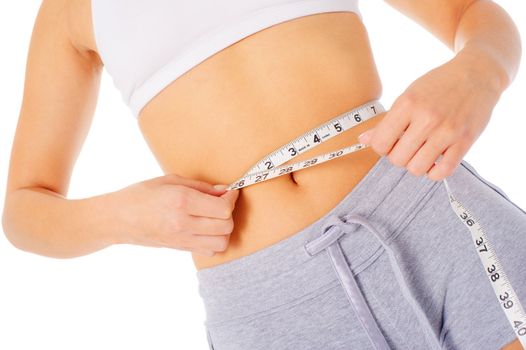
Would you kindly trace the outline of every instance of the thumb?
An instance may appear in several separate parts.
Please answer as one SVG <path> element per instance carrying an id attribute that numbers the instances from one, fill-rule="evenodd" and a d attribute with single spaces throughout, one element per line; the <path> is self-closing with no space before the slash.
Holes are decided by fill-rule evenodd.
<path id="1" fill-rule="evenodd" d="M 230 201 L 231 203 L 235 203 L 237 201 L 239 194 L 239 189 L 235 189 L 237 190 L 229 190 L 220 196 Z"/>
<path id="2" fill-rule="evenodd" d="M 217 188 L 210 183 L 204 181 L 191 178 L 185 177 L 175 174 L 169 174 L 164 176 L 156 178 L 155 180 L 160 181 L 165 184 L 182 185 L 199 191 L 205 193 L 217 196 L 225 192 L 224 188 Z M 221 185 L 226 189 L 227 185 Z"/>

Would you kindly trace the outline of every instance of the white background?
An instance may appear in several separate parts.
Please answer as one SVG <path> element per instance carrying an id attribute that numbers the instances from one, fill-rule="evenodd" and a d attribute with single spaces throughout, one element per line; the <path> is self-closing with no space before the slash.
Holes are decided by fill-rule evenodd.
<path id="1" fill-rule="evenodd" d="M 129 245 L 114 246 L 87 256 L 71 259 L 55 259 L 24 252 L 11 246 L 4 235 L 0 235 L 0 349 L 78 349 L 208 349 L 203 326 L 204 310 L 198 292 L 193 263 L 189 252 Z M 130 184 L 163 174 L 141 135 L 135 120 L 104 70 L 98 105 L 91 129 L 73 173 L 68 198 L 82 198 L 117 190 Z M 451 51 L 429 33 L 381 1 L 362 1 L 360 6 L 369 34 L 384 87 L 383 103 L 388 109 L 397 96 L 416 78 L 453 56 Z M 512 85 L 503 94 L 486 129 L 465 157 L 484 177 L 500 186 L 516 204 L 526 209 L 524 153 L 526 146 L 526 114 L 523 108 L 526 86 L 526 69 L 522 69 Z M 0 100 L 0 197 L 4 197 L 9 156 L 21 102 L 27 52 L 33 23 L 41 2 L 32 0 L 0 2 Z M 522 0 L 497 1 L 510 13 L 523 37 L 523 47 L 526 47 L 526 7 Z"/>

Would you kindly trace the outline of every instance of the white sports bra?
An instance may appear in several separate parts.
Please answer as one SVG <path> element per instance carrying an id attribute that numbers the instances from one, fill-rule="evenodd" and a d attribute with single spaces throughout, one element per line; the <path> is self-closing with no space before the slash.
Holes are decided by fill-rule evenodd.
<path id="1" fill-rule="evenodd" d="M 134 116 L 138 117 L 144 106 L 158 93 L 184 73 L 213 54 L 249 35 L 278 23 L 299 17 L 317 13 L 330 12 L 354 12 L 362 19 L 358 6 L 358 0 L 227 0 L 220 1 L 145 0 L 91 0 L 93 29 L 99 54 L 107 71 L 112 78 L 114 86 L 121 92 L 124 101 L 130 108 Z"/>

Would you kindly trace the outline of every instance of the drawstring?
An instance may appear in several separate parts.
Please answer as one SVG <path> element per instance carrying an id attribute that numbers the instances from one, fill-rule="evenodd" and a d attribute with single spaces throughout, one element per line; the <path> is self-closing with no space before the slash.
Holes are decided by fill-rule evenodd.
<path id="1" fill-rule="evenodd" d="M 314 240 L 307 242 L 304 246 L 306 252 L 311 256 L 316 254 L 322 250 L 326 249 L 331 259 L 332 264 L 349 300 L 349 301 L 369 339 L 376 349 L 386 350 L 390 349 L 384 336 L 381 332 L 372 314 L 345 258 L 338 239 L 346 233 L 345 226 L 352 224 L 359 224 L 371 231 L 386 251 L 393 271 L 404 298 L 409 302 L 421 325 L 427 331 L 426 333 L 431 344 L 431 349 L 442 349 L 438 339 L 434 336 L 434 332 L 425 314 L 413 296 L 399 267 L 398 262 L 394 253 L 383 237 L 370 221 L 359 215 L 354 214 L 349 216 L 343 221 L 335 215 L 329 216 L 328 223 L 322 235 Z"/>

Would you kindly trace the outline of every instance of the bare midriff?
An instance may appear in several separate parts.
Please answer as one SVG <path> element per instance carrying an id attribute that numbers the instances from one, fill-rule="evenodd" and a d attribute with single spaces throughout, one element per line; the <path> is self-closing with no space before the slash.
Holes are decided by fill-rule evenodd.
<path id="1" fill-rule="evenodd" d="M 181 76 L 164 89 L 147 104 L 139 116 L 139 128 L 165 174 L 171 173 L 216 184 L 231 184 L 265 156 L 302 134 L 327 121 L 368 101 L 381 98 L 381 84 L 373 58 L 365 27 L 357 15 L 350 12 L 332 12 L 305 16 L 280 23 L 253 34 L 214 54 Z M 263 249 L 292 235 L 314 222 L 338 204 L 361 180 L 380 157 L 370 147 L 351 154 L 299 171 L 240 189 L 240 193 L 233 212 L 234 228 L 227 248 L 211 257 L 191 253 L 197 270 L 227 262 Z M 286 163 L 291 163 L 357 143 L 357 136 L 377 123 L 386 113 L 382 113 L 294 158 Z"/>

